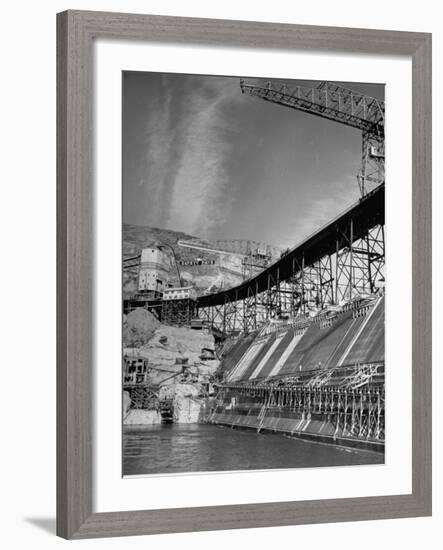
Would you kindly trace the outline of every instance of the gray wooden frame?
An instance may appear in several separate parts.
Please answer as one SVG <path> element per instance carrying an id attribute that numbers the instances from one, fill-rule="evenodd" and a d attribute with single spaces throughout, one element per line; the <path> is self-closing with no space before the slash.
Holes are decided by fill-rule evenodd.
<path id="1" fill-rule="evenodd" d="M 249 22 L 79 11 L 67 11 L 57 15 L 57 382 L 57 533 L 65 539 L 196 531 L 422 516 L 431 515 L 431 34 L 420 33 Z M 93 164 L 92 109 L 93 40 L 97 38 L 109 38 L 261 48 L 277 48 L 410 56 L 412 60 L 413 122 L 413 240 L 412 421 L 412 494 L 389 496 L 220 506 L 104 513 L 93 513 L 92 474 L 92 354 L 94 343 L 92 337 L 93 202 L 92 185 Z"/>

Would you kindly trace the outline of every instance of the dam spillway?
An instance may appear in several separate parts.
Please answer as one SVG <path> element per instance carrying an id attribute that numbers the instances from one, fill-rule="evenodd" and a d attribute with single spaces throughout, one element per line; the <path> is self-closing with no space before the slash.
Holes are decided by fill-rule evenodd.
<path id="1" fill-rule="evenodd" d="M 291 322 L 271 321 L 259 330 L 243 336 L 227 340 L 221 352 L 223 381 L 220 385 L 217 403 L 209 422 L 235 427 L 288 433 L 300 437 L 380 450 L 384 449 L 384 335 L 384 294 L 377 295 L 345 305 L 341 309 L 324 312 L 312 318 L 301 318 Z"/>

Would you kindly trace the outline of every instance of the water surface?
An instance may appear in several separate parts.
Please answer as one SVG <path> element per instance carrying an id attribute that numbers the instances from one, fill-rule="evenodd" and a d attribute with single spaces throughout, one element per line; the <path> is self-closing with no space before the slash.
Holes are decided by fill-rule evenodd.
<path id="1" fill-rule="evenodd" d="M 227 471 L 255 469 L 315 467 L 328 466 L 374 464 L 384 464 L 384 454 L 300 440 L 279 434 L 262 433 L 258 434 L 254 431 L 234 429 L 222 426 L 195 424 L 163 424 L 154 426 L 124 427 L 123 438 L 123 475 L 139 475 L 169 473 Z"/>

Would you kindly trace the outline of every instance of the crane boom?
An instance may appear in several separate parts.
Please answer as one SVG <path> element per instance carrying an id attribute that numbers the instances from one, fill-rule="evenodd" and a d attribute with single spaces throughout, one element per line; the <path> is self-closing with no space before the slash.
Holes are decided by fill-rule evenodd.
<path id="1" fill-rule="evenodd" d="M 384 102 L 330 82 L 322 82 L 316 87 L 296 86 L 290 90 L 285 83 L 279 84 L 272 82 L 255 84 L 246 82 L 241 78 L 240 85 L 242 92 L 265 100 L 330 120 L 358 129 L 362 132 L 362 165 L 357 177 L 362 197 L 366 194 L 366 182 L 380 184 L 384 183 L 384 137 L 385 107 Z"/>
<path id="2" fill-rule="evenodd" d="M 241 80 L 241 86 L 242 92 L 276 103 L 338 122 L 373 134 L 382 138 L 384 134 L 384 102 L 368 96 L 363 95 L 343 87 L 326 82 L 322 82 L 317 88 L 297 86 L 290 90 L 285 84 L 278 86 L 271 82 L 264 86 L 260 85 L 248 84 Z"/>

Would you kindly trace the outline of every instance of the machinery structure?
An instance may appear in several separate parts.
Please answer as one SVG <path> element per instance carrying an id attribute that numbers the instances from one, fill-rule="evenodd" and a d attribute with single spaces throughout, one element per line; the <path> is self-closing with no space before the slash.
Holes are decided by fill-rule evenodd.
<path id="1" fill-rule="evenodd" d="M 300 316 L 316 315 L 319 311 L 361 298 L 379 291 L 384 285 L 385 248 L 384 229 L 385 190 L 384 177 L 384 102 L 358 93 L 333 83 L 323 82 L 316 87 L 297 86 L 291 90 L 283 83 L 247 83 L 241 79 L 240 84 L 242 92 L 285 107 L 298 110 L 358 129 L 362 132 L 362 148 L 361 167 L 357 178 L 362 199 L 353 206 L 291 250 L 285 251 L 277 261 L 265 267 L 260 273 L 245 280 L 242 284 L 215 294 L 198 297 L 199 316 L 210 325 L 226 334 L 240 330 L 247 333 L 260 327 L 270 319 L 283 316 L 295 319 Z"/>
<path id="2" fill-rule="evenodd" d="M 208 362 L 215 360 L 215 351 L 211 348 L 201 348 L 200 362 L 189 363 L 189 358 L 185 356 L 176 357 L 175 364 L 170 368 L 154 364 L 145 357 L 126 353 L 123 358 L 123 389 L 127 394 L 131 409 L 155 410 L 160 412 L 163 424 L 173 422 L 174 400 L 174 384 L 201 384 L 202 392 L 213 393 L 212 376 L 200 368 L 207 366 Z M 166 336 L 162 337 L 167 340 Z"/>
<path id="3" fill-rule="evenodd" d="M 197 297 L 195 288 L 191 286 L 185 287 L 178 287 L 166 289 L 163 295 L 162 306 L 162 313 L 161 318 L 163 323 L 180 326 L 190 326 L 192 321 L 196 316 L 196 301 Z"/>
<path id="4" fill-rule="evenodd" d="M 271 246 L 261 247 L 252 246 L 248 240 L 246 254 L 242 260 L 242 269 L 243 279 L 245 280 L 250 278 L 258 272 L 263 270 L 270 265 L 272 259 Z"/>
<path id="5" fill-rule="evenodd" d="M 241 92 L 287 107 L 311 114 L 361 130 L 362 139 L 361 167 L 357 177 L 361 195 L 365 196 L 369 186 L 373 187 L 384 183 L 384 170 L 385 152 L 384 137 L 385 107 L 384 102 L 330 82 L 322 82 L 316 87 L 297 86 L 291 89 L 285 84 L 276 84 L 270 81 L 266 85 L 260 84 L 246 83 L 242 78 L 240 82 Z"/>
<path id="6" fill-rule="evenodd" d="M 140 295 L 152 296 L 154 298 L 160 297 L 167 285 L 170 276 L 171 258 L 169 250 L 156 244 L 152 244 L 152 246 L 145 248 L 141 251 L 139 272 L 138 281 L 138 291 Z"/>
<path id="7" fill-rule="evenodd" d="M 123 270 L 137 270 L 138 276 L 138 289 L 136 294 L 123 302 L 123 307 L 124 313 L 129 313 L 133 310 L 140 307 L 145 308 L 154 313 L 157 317 L 161 316 L 165 308 L 163 304 L 165 292 L 167 296 L 174 296 L 174 291 L 180 293 L 182 288 L 182 283 L 179 265 L 175 252 L 172 246 L 166 243 L 160 243 L 156 242 L 147 247 L 142 249 L 140 254 L 123 259 Z M 171 266 L 175 264 L 178 286 L 174 288 L 171 283 Z M 169 317 L 172 318 L 171 308 L 166 308 L 169 312 Z M 173 310 L 177 311 L 178 307 L 176 303 Z"/>
<path id="8" fill-rule="evenodd" d="M 291 318 L 294 322 L 299 318 L 316 315 L 323 310 L 336 307 L 380 291 L 384 286 L 384 264 L 385 260 L 384 243 L 384 184 L 368 193 L 353 206 L 292 249 L 275 262 L 253 277 L 234 287 L 213 294 L 197 297 L 198 316 L 209 325 L 225 334 L 241 331 L 247 333 L 257 329 L 271 319 L 282 317 Z"/>

